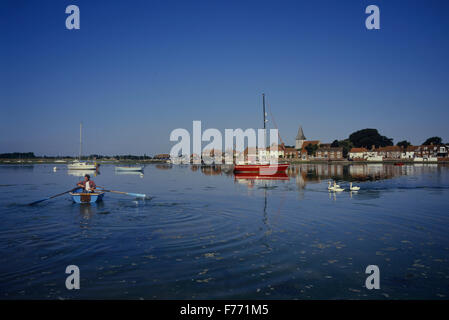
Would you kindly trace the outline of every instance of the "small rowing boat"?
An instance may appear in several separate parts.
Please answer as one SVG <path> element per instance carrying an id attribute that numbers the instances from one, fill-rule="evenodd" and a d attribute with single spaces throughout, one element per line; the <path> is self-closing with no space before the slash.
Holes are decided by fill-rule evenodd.
<path id="1" fill-rule="evenodd" d="M 105 192 L 90 192 L 92 193 L 86 192 L 80 192 L 82 193 L 74 192 L 70 192 L 71 197 L 72 195 L 72 200 L 77 203 L 93 203 L 97 202 L 102 201 Z"/>

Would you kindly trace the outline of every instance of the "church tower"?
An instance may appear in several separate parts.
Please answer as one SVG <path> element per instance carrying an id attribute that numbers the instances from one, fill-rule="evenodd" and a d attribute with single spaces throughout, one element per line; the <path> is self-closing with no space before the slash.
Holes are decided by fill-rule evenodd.
<path id="1" fill-rule="evenodd" d="M 299 126 L 298 133 L 296 137 L 296 141 L 295 148 L 297 149 L 301 149 L 306 138 L 304 135 L 303 130 L 301 126 Z"/>

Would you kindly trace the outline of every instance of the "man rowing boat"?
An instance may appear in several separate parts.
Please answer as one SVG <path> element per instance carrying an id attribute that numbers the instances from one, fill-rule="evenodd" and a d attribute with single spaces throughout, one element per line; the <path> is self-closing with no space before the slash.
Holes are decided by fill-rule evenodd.
<path id="1" fill-rule="evenodd" d="M 95 192 L 96 184 L 95 185 L 94 181 L 90 180 L 90 177 L 87 173 L 84 177 L 84 181 L 80 181 L 77 185 L 79 187 L 84 189 L 84 192 Z"/>

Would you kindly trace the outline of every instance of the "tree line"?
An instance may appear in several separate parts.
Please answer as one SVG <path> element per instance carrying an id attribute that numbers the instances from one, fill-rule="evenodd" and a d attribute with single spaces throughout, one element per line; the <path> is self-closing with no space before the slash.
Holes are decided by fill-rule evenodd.
<path id="1" fill-rule="evenodd" d="M 76 159 L 79 157 L 67 156 L 37 156 L 32 152 L 15 152 L 11 153 L 4 153 L 0 154 L 0 159 L 35 159 L 39 158 L 44 159 Z M 139 155 L 117 155 L 113 156 L 93 154 L 88 156 L 83 156 L 82 159 L 105 159 L 128 160 L 147 160 L 154 158 L 145 154 L 143 156 Z"/>
<path id="2" fill-rule="evenodd" d="M 393 146 L 393 139 L 387 137 L 380 134 L 377 129 L 371 129 L 363 129 L 350 134 L 348 138 L 343 140 L 334 140 L 331 145 L 331 147 L 343 147 L 343 156 L 346 157 L 349 152 L 351 148 L 365 148 L 369 149 L 374 146 L 376 148 L 389 146 Z M 421 144 L 424 145 L 442 145 L 442 138 L 435 136 L 428 139 Z M 401 140 L 396 145 L 401 147 L 405 149 L 412 144 L 406 140 Z"/>

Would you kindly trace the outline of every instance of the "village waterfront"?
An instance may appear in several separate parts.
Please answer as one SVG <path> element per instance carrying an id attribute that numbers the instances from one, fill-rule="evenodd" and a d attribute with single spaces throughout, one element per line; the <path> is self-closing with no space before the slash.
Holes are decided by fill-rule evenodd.
<path id="1" fill-rule="evenodd" d="M 99 185 L 113 189 L 144 193 L 150 197 L 141 200 L 115 194 L 107 194 L 101 203 L 82 205 L 73 203 L 68 194 L 31 207 L 25 204 L 73 188 L 82 177 L 82 173 L 68 170 L 64 164 L 50 164 L 0 165 L 0 209 L 2 220 L 0 227 L 0 249 L 1 299 L 65 299 L 69 298 L 104 299 L 421 299 L 447 299 L 449 295 L 449 228 L 448 202 L 449 190 L 449 166 L 444 164 L 406 164 L 399 166 L 384 163 L 344 164 L 291 164 L 284 178 L 266 180 L 236 175 L 225 166 L 175 165 L 161 163 L 146 165 L 143 173 L 118 173 L 112 165 L 101 165 L 98 173 L 91 177 Z M 365 286 L 367 265 L 378 265 L 380 270 L 380 290 L 368 290 Z M 78 265 L 81 278 L 80 290 L 66 290 L 67 265 Z M 328 192 L 328 180 L 335 180 L 346 190 L 342 192 Z M 362 188 L 357 192 L 347 192 L 350 181 Z"/>

